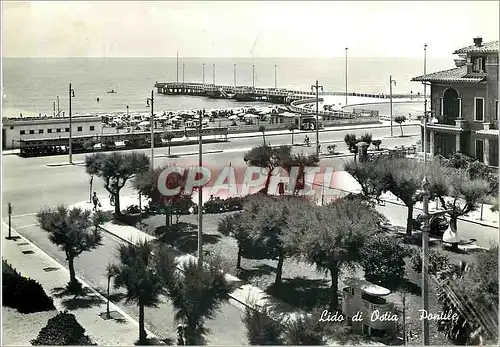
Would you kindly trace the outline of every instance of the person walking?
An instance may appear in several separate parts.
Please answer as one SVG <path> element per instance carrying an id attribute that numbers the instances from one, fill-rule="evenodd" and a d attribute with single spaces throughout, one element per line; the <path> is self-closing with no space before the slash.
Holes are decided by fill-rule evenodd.
<path id="1" fill-rule="evenodd" d="M 93 192 L 92 200 L 93 204 L 93 211 L 97 211 L 99 209 L 97 208 L 101 206 L 101 205 L 98 198 L 96 194 L 96 192 Z"/>

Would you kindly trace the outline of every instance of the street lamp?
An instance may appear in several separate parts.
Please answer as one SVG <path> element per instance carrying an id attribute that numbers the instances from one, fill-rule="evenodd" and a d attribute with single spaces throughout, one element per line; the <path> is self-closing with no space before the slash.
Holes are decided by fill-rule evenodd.
<path id="1" fill-rule="evenodd" d="M 151 108 L 151 168 L 154 172 L 154 112 L 154 92 L 152 89 L 151 94 L 151 98 L 147 98 L 147 106 Z"/>
<path id="2" fill-rule="evenodd" d="M 348 100 L 348 91 L 347 93 L 348 87 L 348 73 L 347 56 L 348 49 L 346 46 L 345 51 L 345 106 L 347 106 Z"/>
<path id="3" fill-rule="evenodd" d="M 255 65 L 252 65 L 252 87 L 255 88 Z"/>
<path id="4" fill-rule="evenodd" d="M 177 49 L 176 58 L 176 83 L 180 82 L 179 81 L 179 58 L 178 51 Z"/>
<path id="5" fill-rule="evenodd" d="M 277 65 L 274 65 L 274 73 L 275 85 L 275 89 L 277 89 Z"/>
<path id="6" fill-rule="evenodd" d="M 316 140 L 316 152 L 319 158 L 319 147 L 320 149 L 319 140 L 319 109 L 318 111 L 319 103 L 319 90 L 320 88 L 322 92 L 323 90 L 323 86 L 318 85 L 318 81 L 316 81 L 316 84 L 311 86 L 311 91 L 316 91 Z"/>
<path id="7" fill-rule="evenodd" d="M 205 63 L 203 63 L 202 66 L 202 74 L 203 84 L 205 84 Z"/>
<path id="8" fill-rule="evenodd" d="M 198 203 L 198 261 L 198 266 L 200 269 L 203 265 L 203 236 L 202 232 L 203 212 L 203 190 L 201 184 L 199 188 Z M 202 128 L 203 118 L 205 114 L 205 109 L 203 109 L 203 112 L 199 119 L 199 168 L 201 168 L 203 164 L 202 161 Z"/>
<path id="9" fill-rule="evenodd" d="M 214 62 L 213 67 L 213 85 L 215 86 L 216 77 L 216 73 L 215 69 L 216 65 Z"/>
<path id="10" fill-rule="evenodd" d="M 392 85 L 396 86 L 396 82 L 393 78 L 392 80 L 392 74 L 390 77 L 390 133 L 392 138 L 393 136 L 393 109 L 392 92 Z"/>
<path id="11" fill-rule="evenodd" d="M 183 61 L 182 67 L 183 65 L 182 74 L 182 78 L 183 84 L 184 86 L 185 80 L 185 64 Z"/>
<path id="12" fill-rule="evenodd" d="M 72 98 L 75 97 L 74 89 L 72 89 L 72 86 L 70 82 L 69 87 L 69 135 L 69 160 L 70 164 L 73 164 L 72 157 Z"/>
<path id="13" fill-rule="evenodd" d="M 234 87 L 236 87 L 236 64 L 234 64 L 234 79 L 233 77 L 234 81 Z"/>

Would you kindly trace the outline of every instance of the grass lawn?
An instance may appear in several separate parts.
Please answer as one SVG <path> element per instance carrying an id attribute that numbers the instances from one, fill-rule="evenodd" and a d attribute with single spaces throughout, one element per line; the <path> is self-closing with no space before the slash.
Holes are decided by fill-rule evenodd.
<path id="1" fill-rule="evenodd" d="M 285 259 L 283 270 L 283 283 L 277 286 L 274 284 L 277 261 L 267 260 L 242 259 L 242 270 L 236 270 L 237 244 L 234 238 L 223 236 L 217 232 L 218 221 L 223 218 L 225 214 L 206 214 L 203 219 L 204 249 L 205 254 L 217 255 L 223 259 L 225 270 L 230 273 L 253 285 L 265 290 L 270 294 L 297 308 L 309 311 L 316 306 L 328 303 L 331 296 L 330 277 L 316 270 L 314 266 L 292 259 Z M 197 215 L 191 215 L 179 216 L 180 231 L 175 233 L 165 233 L 165 215 L 153 215 L 135 223 L 136 227 L 154 236 L 162 235 L 161 240 L 186 253 L 197 254 Z M 416 344 L 420 343 L 422 325 L 419 319 L 420 314 L 419 310 L 423 307 L 421 295 L 421 274 L 416 272 L 412 269 L 408 258 L 406 262 L 406 271 L 407 277 L 406 292 L 407 331 L 411 331 L 413 338 L 409 341 Z M 437 301 L 435 289 L 431 280 L 429 286 L 429 311 L 433 313 L 439 313 L 443 310 Z M 461 261 L 472 262 L 475 254 L 460 254 L 442 249 L 452 262 L 457 263 Z M 402 291 L 396 291 L 387 296 L 388 301 L 393 302 L 398 310 L 402 310 L 403 295 Z M 431 344 L 449 344 L 445 338 L 437 334 L 437 327 L 431 321 Z M 363 270 L 359 268 L 353 273 L 346 273 L 342 276 L 364 278 Z M 339 281 L 339 291 L 344 287 L 342 277 Z M 442 248 L 438 244 L 430 247 Z M 415 248 L 420 246 L 409 246 Z"/>
<path id="2" fill-rule="evenodd" d="M 28 314 L 23 314 L 12 308 L 3 306 L 2 309 L 2 325 L 3 345 L 18 346 L 31 346 L 31 340 L 37 338 L 38 334 L 42 328 L 46 326 L 48 320 L 57 315 L 57 310 L 40 312 Z"/>

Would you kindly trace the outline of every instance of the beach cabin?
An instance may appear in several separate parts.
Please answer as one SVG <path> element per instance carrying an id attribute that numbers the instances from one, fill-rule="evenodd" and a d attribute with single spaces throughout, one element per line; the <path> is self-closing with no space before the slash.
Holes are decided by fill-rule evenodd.
<path id="1" fill-rule="evenodd" d="M 344 282 L 347 286 L 342 289 L 342 310 L 348 323 L 355 329 L 369 336 L 378 337 L 395 336 L 397 331 L 397 325 L 399 316 L 396 312 L 394 305 L 384 298 L 392 292 L 388 289 L 362 279 L 354 278 L 347 278 Z"/>

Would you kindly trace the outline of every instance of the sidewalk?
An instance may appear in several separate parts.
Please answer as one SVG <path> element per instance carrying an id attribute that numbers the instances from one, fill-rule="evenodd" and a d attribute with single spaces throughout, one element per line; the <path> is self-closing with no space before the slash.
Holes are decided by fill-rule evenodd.
<path id="1" fill-rule="evenodd" d="M 14 230 L 11 235 L 17 237 L 17 240 L 3 240 L 2 257 L 24 276 L 34 279 L 41 284 L 47 294 L 53 298 L 55 307 L 59 311 L 66 310 L 75 315 L 77 320 L 85 329 L 87 334 L 93 342 L 99 345 L 115 345 L 132 346 L 138 338 L 138 323 L 110 301 L 110 310 L 117 319 L 106 320 L 100 317 L 101 313 L 106 312 L 106 299 L 98 293 L 89 285 L 77 277 L 86 292 L 75 300 L 68 296 L 57 295 L 67 284 L 69 280 L 69 271 L 63 266 Z M 3 239 L 8 233 L 8 228 L 4 222 L 2 235 Z M 149 338 L 157 338 L 150 331 L 146 330 Z M 24 251 L 33 251 L 25 255 Z"/>

